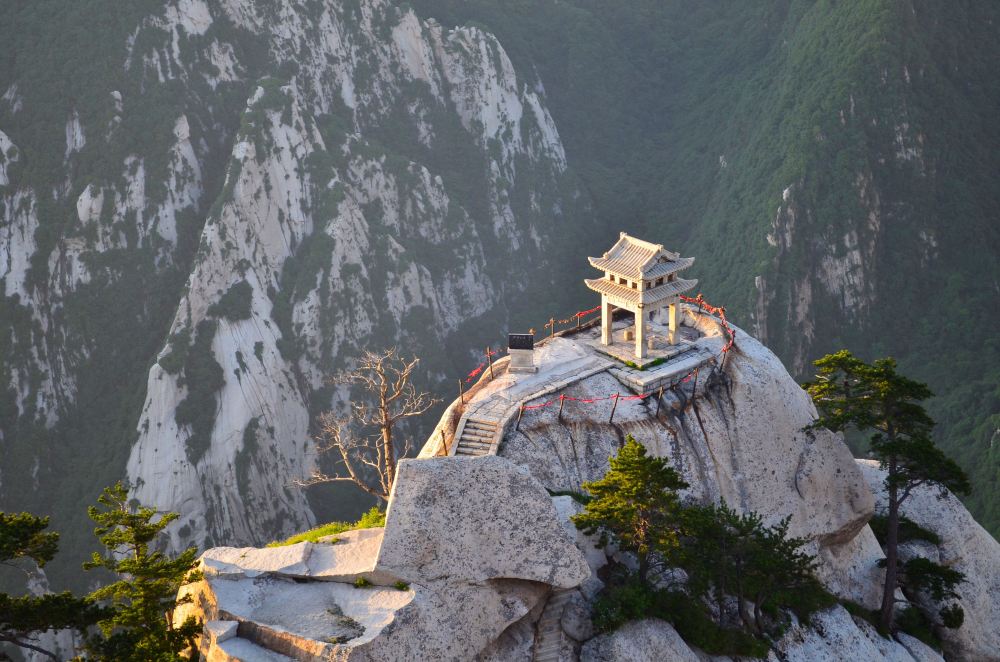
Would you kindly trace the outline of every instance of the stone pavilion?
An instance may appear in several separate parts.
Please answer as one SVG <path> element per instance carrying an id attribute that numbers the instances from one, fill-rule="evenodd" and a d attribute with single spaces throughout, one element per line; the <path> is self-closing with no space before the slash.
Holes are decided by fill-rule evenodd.
<path id="1" fill-rule="evenodd" d="M 697 280 L 679 278 L 678 273 L 694 264 L 694 257 L 683 257 L 665 249 L 663 245 L 646 242 L 622 232 L 618 241 L 601 257 L 589 257 L 590 264 L 603 272 L 603 277 L 585 280 L 587 287 L 601 295 L 601 344 L 608 346 L 613 344 L 613 311 L 615 307 L 630 311 L 635 315 L 634 336 L 636 358 L 643 359 L 647 356 L 646 321 L 653 313 L 665 307 L 669 307 L 669 344 L 677 343 L 680 295 L 696 286 Z"/>

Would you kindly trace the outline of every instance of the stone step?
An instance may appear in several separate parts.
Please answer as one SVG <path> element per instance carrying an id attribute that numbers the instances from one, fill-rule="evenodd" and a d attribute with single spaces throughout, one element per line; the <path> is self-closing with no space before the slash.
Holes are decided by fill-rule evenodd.
<path id="1" fill-rule="evenodd" d="M 463 440 L 458 447 L 473 450 L 488 450 L 492 445 L 489 443 L 472 442 Z"/>
<path id="2" fill-rule="evenodd" d="M 492 435 L 488 436 L 477 434 L 471 434 L 467 431 L 462 434 L 461 441 L 470 441 L 472 442 L 490 444 L 494 437 Z"/>
<path id="3" fill-rule="evenodd" d="M 493 446 L 493 439 L 486 439 L 482 437 L 467 437 L 464 434 L 458 443 L 464 446 L 470 444 L 474 446 Z"/>
<path id="4" fill-rule="evenodd" d="M 294 662 L 292 658 L 259 646 L 251 641 L 240 637 L 234 637 L 218 644 L 215 648 L 217 654 L 212 659 L 221 662 Z"/>
<path id="5" fill-rule="evenodd" d="M 495 432 L 499 424 L 496 423 L 469 419 L 466 424 L 466 429 L 471 429 L 482 430 L 488 432 Z"/>
<path id="6" fill-rule="evenodd" d="M 559 662 L 565 640 L 561 625 L 561 619 L 567 603 L 572 596 L 573 590 L 562 590 L 551 595 L 544 608 L 536 628 L 536 636 L 532 654 L 533 662 Z"/>
<path id="7" fill-rule="evenodd" d="M 472 437 L 484 439 L 492 439 L 495 433 L 487 431 L 472 429 L 467 426 L 463 432 L 462 438 Z"/>
<path id="8" fill-rule="evenodd" d="M 471 456 L 478 456 L 483 455 L 486 453 L 476 450 L 469 450 L 464 448 L 460 448 L 456 450 L 456 455 Z"/>

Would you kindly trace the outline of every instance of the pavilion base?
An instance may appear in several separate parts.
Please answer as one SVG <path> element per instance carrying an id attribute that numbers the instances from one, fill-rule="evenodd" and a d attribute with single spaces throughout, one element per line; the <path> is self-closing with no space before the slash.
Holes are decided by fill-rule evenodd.
<path id="1" fill-rule="evenodd" d="M 682 327 L 677 330 L 676 344 L 669 344 L 669 328 L 651 321 L 646 324 L 646 337 L 652 339 L 652 348 L 647 347 L 647 356 L 641 359 L 635 356 L 634 323 L 615 323 L 612 338 L 613 342 L 610 346 L 602 344 L 599 337 L 593 338 L 579 338 L 579 341 L 587 344 L 597 351 L 626 364 L 630 364 L 642 369 L 656 363 L 662 363 L 693 348 L 691 342 L 698 334 L 692 330 Z M 633 340 L 626 340 L 627 332 L 631 332 Z M 686 338 L 690 331 L 691 339 Z"/>

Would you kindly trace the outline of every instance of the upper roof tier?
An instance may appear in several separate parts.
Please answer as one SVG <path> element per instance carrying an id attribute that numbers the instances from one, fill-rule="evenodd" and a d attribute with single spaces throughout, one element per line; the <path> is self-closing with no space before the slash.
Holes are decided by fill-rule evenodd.
<path id="1" fill-rule="evenodd" d="M 693 257 L 680 257 L 678 253 L 669 252 L 661 244 L 654 244 L 636 238 L 622 232 L 616 244 L 599 258 L 589 257 L 590 264 L 598 269 L 634 279 L 650 279 L 668 275 L 690 267 L 694 261 Z"/>

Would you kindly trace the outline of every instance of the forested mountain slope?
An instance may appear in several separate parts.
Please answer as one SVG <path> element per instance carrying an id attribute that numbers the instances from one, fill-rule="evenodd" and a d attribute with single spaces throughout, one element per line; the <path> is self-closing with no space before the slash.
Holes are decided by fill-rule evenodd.
<path id="1" fill-rule="evenodd" d="M 905 372 L 930 384 L 937 395 L 930 408 L 938 423 L 938 441 L 973 477 L 975 490 L 966 503 L 994 536 L 1000 531 L 1000 285 L 1000 75 L 1000 6 L 982 2 L 785 0 L 765 3 L 636 0 L 610 4 L 588 0 L 513 2 L 417 0 L 417 11 L 449 23 L 481 24 L 496 33 L 517 65 L 541 78 L 571 166 L 579 172 L 603 222 L 678 246 L 699 258 L 694 269 L 704 291 L 779 353 L 794 375 L 809 376 L 810 360 L 845 346 L 867 357 L 895 355 Z"/>

